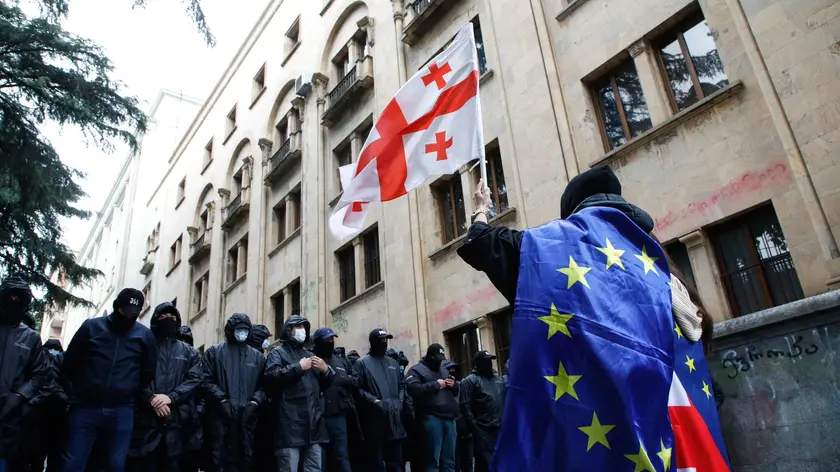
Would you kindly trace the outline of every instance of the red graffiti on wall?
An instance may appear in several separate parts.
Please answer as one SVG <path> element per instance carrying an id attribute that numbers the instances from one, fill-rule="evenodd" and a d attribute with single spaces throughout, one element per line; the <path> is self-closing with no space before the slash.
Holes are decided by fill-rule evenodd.
<path id="1" fill-rule="evenodd" d="M 393 334 L 395 340 L 402 339 L 411 339 L 413 338 L 413 334 L 411 330 L 407 329 L 395 334 Z"/>
<path id="2" fill-rule="evenodd" d="M 762 170 L 744 173 L 724 186 L 717 189 L 707 198 L 693 202 L 678 210 L 670 210 L 663 216 L 655 219 L 655 231 L 664 231 L 678 221 L 690 218 L 698 214 L 705 214 L 722 202 L 741 197 L 766 188 L 791 182 L 793 176 L 790 168 L 786 162 L 773 163 Z"/>
<path id="3" fill-rule="evenodd" d="M 435 324 L 439 325 L 443 324 L 460 316 L 464 311 L 468 310 L 469 305 L 481 300 L 493 297 L 497 292 L 496 288 L 490 285 L 469 294 L 465 298 L 454 300 L 442 308 L 434 312 L 433 317 Z"/>

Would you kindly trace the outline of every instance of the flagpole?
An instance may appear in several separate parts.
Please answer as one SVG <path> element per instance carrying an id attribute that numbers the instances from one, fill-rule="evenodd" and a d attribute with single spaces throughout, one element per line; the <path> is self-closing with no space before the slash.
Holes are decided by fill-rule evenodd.
<path id="1" fill-rule="evenodd" d="M 480 94 L 480 74 L 477 86 L 476 95 L 478 116 L 480 124 L 478 127 L 478 131 L 477 135 L 478 143 L 480 177 L 483 183 L 483 189 L 489 189 L 487 175 L 485 149 L 485 142 L 483 128 L 483 117 Z M 480 72 L 480 63 L 478 59 L 478 54 L 475 42 L 475 35 L 474 30 L 471 26 L 470 31 L 470 39 L 472 43 L 473 59 L 477 67 L 479 74 Z"/>

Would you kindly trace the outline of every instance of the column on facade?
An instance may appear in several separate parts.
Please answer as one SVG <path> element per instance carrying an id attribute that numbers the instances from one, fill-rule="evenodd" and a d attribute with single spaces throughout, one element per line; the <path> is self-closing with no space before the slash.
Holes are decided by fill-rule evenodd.
<path id="1" fill-rule="evenodd" d="M 326 193 L 327 189 L 326 174 L 327 152 L 325 148 L 325 126 L 318 126 L 316 147 L 317 173 L 315 181 L 317 186 L 317 200 L 316 213 L 317 217 L 318 259 L 318 281 L 324 281 L 326 276 L 326 240 L 325 236 L 327 215 L 325 210 L 327 206 Z M 326 96 L 326 89 L 328 82 L 328 77 L 320 73 L 314 73 L 312 79 L 316 100 L 316 118 L 319 122 L 325 110 Z M 326 296 L 326 283 L 318 283 L 318 324 L 322 326 L 327 325 Z"/>
<path id="2" fill-rule="evenodd" d="M 257 287 L 257 320 L 260 324 L 265 322 L 265 299 L 266 271 L 264 267 L 266 255 L 266 247 L 269 237 L 268 230 L 270 223 L 270 218 L 268 218 L 268 196 L 269 188 L 268 184 L 264 182 L 263 188 L 263 193 L 260 204 L 260 227 L 259 256 L 257 259 L 257 268 L 259 280 Z M 273 142 L 265 138 L 259 138 L 258 143 L 261 153 L 262 175 L 267 176 Z"/>
<path id="3" fill-rule="evenodd" d="M 221 188 L 217 189 L 221 200 L 222 209 L 221 207 L 222 215 L 222 222 L 227 218 L 227 212 L 228 206 L 230 202 L 230 190 Z"/>
<path id="4" fill-rule="evenodd" d="M 629 51 L 633 59 L 649 111 L 652 124 L 655 126 L 667 120 L 671 115 L 671 110 L 667 94 L 667 86 L 659 69 L 656 54 L 647 40 L 643 39 L 631 44 Z"/>
<path id="5" fill-rule="evenodd" d="M 709 313 L 713 318 L 715 322 L 721 322 L 731 317 L 728 305 L 723 301 L 725 300 L 714 265 L 711 245 L 708 244 L 706 235 L 700 229 L 679 238 L 680 242 L 686 245 L 699 294 Z"/>
<path id="6" fill-rule="evenodd" d="M 352 38 L 347 45 L 348 63 L 348 69 L 344 71 L 346 75 L 346 73 L 356 65 L 360 58 L 358 53 L 358 49 L 356 46 L 356 41 Z"/>
<path id="7" fill-rule="evenodd" d="M 243 158 L 242 179 L 242 192 L 241 190 L 242 198 L 241 204 L 250 203 L 250 193 L 252 173 L 252 169 L 253 159 L 251 156 L 246 156 L 248 157 Z"/>
<path id="8" fill-rule="evenodd" d="M 357 236 L 352 242 L 354 254 L 355 275 L 356 274 L 355 280 L 356 294 L 362 293 L 365 289 L 365 279 L 364 256 L 362 241 L 362 238 Z"/>
<path id="9" fill-rule="evenodd" d="M 291 316 L 292 309 L 291 290 L 290 286 L 287 286 L 282 289 L 283 299 L 283 313 L 287 320 L 289 316 Z M 279 333 L 276 334 L 279 336 Z"/>
<path id="10" fill-rule="evenodd" d="M 247 265 L 247 241 L 248 240 L 244 239 L 237 243 L 237 265 L 235 275 L 235 280 L 237 279 L 246 273 Z"/>
<path id="11" fill-rule="evenodd" d="M 294 151 L 302 149 L 302 144 L 301 140 L 302 134 L 302 123 L 303 111 L 305 103 L 304 99 L 297 95 L 291 102 L 293 108 L 290 114 L 289 121 L 290 146 L 291 151 Z"/>
<path id="12" fill-rule="evenodd" d="M 285 207 L 285 234 L 287 239 L 296 229 L 295 224 L 295 220 L 296 214 L 298 210 L 296 207 L 295 202 L 291 193 L 284 197 Z"/>

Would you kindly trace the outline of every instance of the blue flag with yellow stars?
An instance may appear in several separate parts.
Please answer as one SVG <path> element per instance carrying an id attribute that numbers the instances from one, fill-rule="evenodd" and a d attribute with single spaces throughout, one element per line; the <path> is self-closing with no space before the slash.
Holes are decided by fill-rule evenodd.
<path id="1" fill-rule="evenodd" d="M 565 220 L 556 220 L 523 233 L 520 268 L 514 310 L 509 383 L 504 415 L 492 469 L 501 472 L 586 471 L 633 472 L 674 470 L 674 440 L 668 410 L 669 391 L 674 373 L 674 325 L 671 309 L 670 274 L 661 247 L 619 210 L 596 207 L 582 210 Z"/>

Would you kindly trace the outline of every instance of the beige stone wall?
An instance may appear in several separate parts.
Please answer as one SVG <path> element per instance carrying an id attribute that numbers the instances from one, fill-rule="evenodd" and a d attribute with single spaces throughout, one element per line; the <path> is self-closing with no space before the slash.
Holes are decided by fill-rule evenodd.
<path id="1" fill-rule="evenodd" d="M 700 6 L 712 30 L 731 88 L 690 115 L 676 117 L 669 107 L 652 51 L 642 48 L 691 5 L 685 0 L 608 1 L 579 0 L 568 10 L 568 0 L 464 0 L 449 3 L 410 45 L 403 44 L 399 27 L 414 20 L 397 1 L 335 1 L 274 0 L 269 5 L 168 163 L 165 175 L 140 184 L 152 188 L 141 232 L 161 221 L 161 246 L 152 275 L 154 301 L 178 299 L 182 313 L 191 311 L 193 283 L 209 269 L 210 287 L 206 313 L 189 313 L 198 346 L 218 342 L 225 319 L 233 312 L 245 312 L 274 331 L 274 312 L 270 298 L 299 279 L 302 312 L 315 326 L 330 325 L 339 333 L 341 345 L 366 353 L 369 330 L 381 326 L 396 335 L 392 345 L 416 360 L 430 342 L 445 342 L 445 331 L 475 322 L 482 346 L 495 351 L 494 324 L 483 317 L 507 305 L 485 276 L 473 271 L 455 255 L 461 240 L 443 244 L 436 197 L 428 185 L 397 201 L 374 204 L 365 228 L 378 230 L 382 282 L 368 288 L 358 279 L 356 297 L 340 303 L 336 249 L 353 246 L 357 263 L 364 259 L 361 240 L 336 240 L 326 229 L 326 219 L 338 194 L 333 150 L 349 142 L 356 160 L 365 137 L 357 133 L 378 114 L 400 86 L 402 77 L 413 76 L 466 22 L 479 17 L 489 72 L 482 76 L 481 87 L 485 140 L 498 142 L 511 210 L 494 222 L 520 228 L 538 225 L 558 216 L 560 196 L 568 179 L 598 162 L 608 164 L 621 176 L 627 198 L 648 210 L 657 220 L 656 233 L 662 241 L 682 240 L 687 245 L 700 291 L 718 320 L 730 316 L 708 236 L 709 227 L 769 200 L 776 208 L 806 295 L 826 291 L 828 247 L 817 240 L 818 228 L 802 191 L 807 181 L 797 174 L 772 99 L 760 82 L 753 56 L 748 55 L 749 34 L 735 19 L 732 0 L 701 0 Z M 837 4 L 821 0 L 742 1 L 830 225 L 836 232 L 840 223 L 837 170 L 838 36 Z M 605 152 L 587 82 L 622 57 L 635 60 L 654 124 L 652 135 L 608 156 Z M 331 61 L 340 48 L 363 31 L 368 35 L 362 54 L 371 57 L 373 83 L 330 128 L 320 125 L 329 93 L 341 78 Z M 292 131 L 303 156 L 270 185 L 264 184 L 268 160 L 282 145 L 274 126 L 286 116 L 301 118 Z M 223 232 L 223 190 L 231 190 L 232 175 L 250 158 L 249 215 Z M 188 226 L 194 226 L 209 197 L 215 204 L 211 253 L 191 266 Z M 301 192 L 301 228 L 278 245 L 273 208 L 295 189 Z M 227 249 L 248 234 L 247 274 L 231 288 L 226 277 Z M 168 248 L 179 234 L 184 236 L 183 262 L 168 275 Z M 455 177 L 462 182 L 468 219 L 476 176 L 465 169 Z M 286 31 L 298 20 L 300 45 L 286 58 Z M 295 98 L 294 81 L 301 76 L 313 86 L 307 98 Z M 264 66 L 266 87 L 254 101 L 253 76 Z M 226 139 L 226 114 L 237 105 L 237 129 Z M 175 208 L 176 185 L 187 176 L 186 200 Z M 213 138 L 213 160 L 203 172 L 204 147 Z M 354 52 L 351 59 L 368 60 Z"/>

